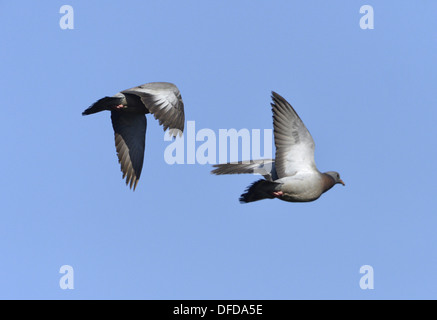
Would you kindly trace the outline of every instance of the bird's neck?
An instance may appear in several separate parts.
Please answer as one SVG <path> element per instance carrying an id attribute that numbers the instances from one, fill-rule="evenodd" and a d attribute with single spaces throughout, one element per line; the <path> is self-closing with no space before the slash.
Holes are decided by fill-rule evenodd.
<path id="1" fill-rule="evenodd" d="M 335 182 L 334 178 L 329 175 L 325 173 L 322 174 L 323 184 L 323 192 L 325 192 L 332 188 L 335 184 Z"/>

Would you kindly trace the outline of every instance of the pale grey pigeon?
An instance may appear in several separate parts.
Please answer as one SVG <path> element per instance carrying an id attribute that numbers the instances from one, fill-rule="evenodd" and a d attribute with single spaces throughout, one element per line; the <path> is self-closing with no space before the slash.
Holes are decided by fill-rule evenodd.
<path id="1" fill-rule="evenodd" d="M 312 137 L 293 107 L 279 94 L 272 92 L 272 102 L 274 136 L 276 151 L 275 159 L 251 160 L 247 162 L 220 164 L 214 165 L 215 169 L 211 172 L 218 175 L 227 174 L 239 174 L 244 173 L 261 174 L 265 178 L 255 182 L 246 189 L 239 199 L 241 203 L 246 203 L 260 200 L 277 198 L 281 200 L 292 202 L 309 202 L 315 200 L 338 183 L 345 185 L 337 172 L 331 171 L 324 173 L 319 172 L 314 161 L 314 153 L 315 145 Z"/>
<path id="2" fill-rule="evenodd" d="M 118 158 L 123 174 L 123 179 L 126 178 L 126 184 L 135 190 L 141 174 L 143 164 L 145 145 L 145 136 L 147 124 L 147 120 L 145 114 L 151 113 L 159 122 L 164 127 L 164 131 L 169 129 L 169 133 L 173 136 L 182 135 L 185 121 L 183 101 L 179 90 L 174 84 L 163 82 L 152 82 L 122 91 L 111 97 L 104 97 L 96 102 L 82 113 L 82 115 L 87 115 L 99 112 L 105 110 L 111 111 L 111 118 L 115 136 L 115 144 Z"/>

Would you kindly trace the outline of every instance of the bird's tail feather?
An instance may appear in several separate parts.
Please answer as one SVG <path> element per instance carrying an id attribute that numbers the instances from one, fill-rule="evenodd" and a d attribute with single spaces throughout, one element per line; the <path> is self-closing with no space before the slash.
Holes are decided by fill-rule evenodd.
<path id="1" fill-rule="evenodd" d="M 264 199 L 272 199 L 276 197 L 273 194 L 273 192 L 278 190 L 280 183 L 278 183 L 261 179 L 255 182 L 246 189 L 245 193 L 242 194 L 239 199 L 240 203 L 247 203 L 256 201 Z"/>
<path id="2" fill-rule="evenodd" d="M 272 180 L 272 176 L 274 172 L 274 159 L 261 159 L 257 160 L 253 160 L 241 162 L 237 162 L 220 164 L 212 165 L 215 169 L 210 172 L 213 174 L 219 175 L 230 174 L 260 174 L 264 176 L 267 180 Z"/>
<path id="3" fill-rule="evenodd" d="M 118 97 L 105 97 L 97 101 L 91 106 L 84 111 L 83 111 L 82 115 L 87 115 L 96 113 L 102 111 L 107 110 L 111 110 L 111 106 L 112 107 L 116 106 L 122 103 L 122 98 Z"/>

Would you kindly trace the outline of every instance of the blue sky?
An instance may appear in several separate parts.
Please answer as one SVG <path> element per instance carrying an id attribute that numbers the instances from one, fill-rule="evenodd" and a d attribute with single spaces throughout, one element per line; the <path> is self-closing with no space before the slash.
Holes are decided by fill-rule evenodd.
<path id="1" fill-rule="evenodd" d="M 436 169 L 436 57 L 437 3 L 429 1 L 183 1 L 4 1 L 0 2 L 2 122 L 0 245 L 0 299 L 433 299 L 437 298 Z M 137 85 L 154 81 L 171 81 L 179 87 L 185 104 L 186 120 L 195 121 L 197 129 L 272 129 L 270 94 L 272 89 L 285 97 L 296 109 L 316 141 L 316 162 L 320 171 L 339 170 L 347 187 L 337 186 L 312 203 L 293 203 L 271 200 L 242 205 L 237 197 L 259 176 L 211 176 L 211 165 L 168 165 L 162 157 L 167 146 L 161 126 L 149 116 L 143 172 L 135 193 L 124 186 L 116 156 L 109 112 L 83 117 L 80 113 L 97 99 Z M 363 31 L 359 25 L 361 5 L 373 5 L 375 29 Z M 66 3 L 74 8 L 74 30 L 61 30 L 59 8 Z M 59 283 L 61 265 L 74 267 L 74 290 L 61 290 Z M 374 290 L 361 290 L 359 283 L 363 264 L 374 268 Z"/>

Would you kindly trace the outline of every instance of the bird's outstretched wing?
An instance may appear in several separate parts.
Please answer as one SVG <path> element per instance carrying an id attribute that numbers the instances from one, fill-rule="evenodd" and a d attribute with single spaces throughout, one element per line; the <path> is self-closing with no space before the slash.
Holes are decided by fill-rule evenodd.
<path id="1" fill-rule="evenodd" d="M 275 161 L 276 169 L 279 178 L 291 176 L 298 172 L 309 171 L 317 171 L 314 159 L 314 154 L 315 144 L 313 138 L 296 112 L 293 108 L 285 99 L 275 92 L 272 92 L 273 103 L 271 104 L 273 113 L 273 117 L 274 137 L 276 149 Z"/>
<path id="2" fill-rule="evenodd" d="M 126 185 L 128 185 L 135 190 L 136 187 L 141 174 L 144 159 L 145 141 L 145 137 L 147 122 L 145 115 L 143 114 L 130 113 L 117 111 L 111 111 L 111 118 L 115 136 L 115 143 L 117 154 L 123 175 L 123 179 L 126 178 Z"/>
<path id="3" fill-rule="evenodd" d="M 170 129 L 169 131 L 172 136 L 182 135 L 184 128 L 185 118 L 183 101 L 179 89 L 174 84 L 165 82 L 152 82 L 122 91 L 121 93 L 134 94 L 140 97 L 142 102 L 146 107 L 154 116 L 164 128 L 164 131 Z"/>

